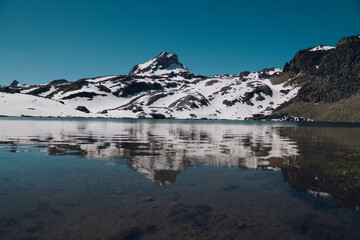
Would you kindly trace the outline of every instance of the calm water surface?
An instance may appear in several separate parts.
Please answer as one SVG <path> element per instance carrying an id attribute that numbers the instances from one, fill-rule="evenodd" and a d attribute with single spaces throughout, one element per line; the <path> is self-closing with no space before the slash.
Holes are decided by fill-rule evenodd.
<path id="1" fill-rule="evenodd" d="M 125 239 L 360 239 L 360 124 L 305 124 L 215 121 L 123 120 L 67 120 L 28 118 L 1 118 L 0 123 L 0 240 L 33 239 L 102 239 L 106 240 Z"/>

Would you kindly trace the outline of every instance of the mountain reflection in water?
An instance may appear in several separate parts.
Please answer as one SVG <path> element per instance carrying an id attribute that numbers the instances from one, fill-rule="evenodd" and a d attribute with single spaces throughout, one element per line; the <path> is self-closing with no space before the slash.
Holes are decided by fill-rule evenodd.
<path id="1" fill-rule="evenodd" d="M 332 195 L 337 204 L 350 208 L 358 209 L 360 205 L 360 127 L 328 127 L 324 125 L 312 125 L 235 122 L 126 120 L 120 121 L 77 121 L 41 120 L 37 119 L 17 120 L 0 120 L 0 146 L 3 151 L 17 152 L 30 151 L 45 151 L 50 155 L 79 155 L 103 160 L 110 164 L 126 164 L 129 168 L 144 174 L 152 181 L 160 185 L 175 183 L 178 175 L 186 169 L 196 166 L 234 167 L 281 171 L 284 179 L 296 190 L 319 196 L 327 196 Z"/>

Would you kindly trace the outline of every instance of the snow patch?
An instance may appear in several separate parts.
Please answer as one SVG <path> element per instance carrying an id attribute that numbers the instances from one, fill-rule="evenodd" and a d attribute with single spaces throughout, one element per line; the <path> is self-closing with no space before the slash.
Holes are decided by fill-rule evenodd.
<path id="1" fill-rule="evenodd" d="M 309 51 L 313 52 L 318 51 L 327 51 L 335 48 L 336 47 L 328 46 L 319 46 L 315 47 L 309 50 Z"/>
<path id="2" fill-rule="evenodd" d="M 328 193 L 319 191 L 308 190 L 307 193 L 312 195 L 316 197 L 329 197 L 332 196 Z"/>

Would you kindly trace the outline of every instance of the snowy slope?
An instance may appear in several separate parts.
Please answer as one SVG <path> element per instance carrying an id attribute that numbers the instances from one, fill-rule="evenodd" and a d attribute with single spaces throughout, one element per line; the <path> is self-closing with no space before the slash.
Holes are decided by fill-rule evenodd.
<path id="1" fill-rule="evenodd" d="M 40 97 L 25 94 L 21 94 L 15 93 L 16 94 L 4 93 L 0 93 L 0 115 L 5 116 L 28 116 L 51 117 L 92 117 L 95 115 L 91 115 L 75 110 L 75 109 L 56 101 Z"/>

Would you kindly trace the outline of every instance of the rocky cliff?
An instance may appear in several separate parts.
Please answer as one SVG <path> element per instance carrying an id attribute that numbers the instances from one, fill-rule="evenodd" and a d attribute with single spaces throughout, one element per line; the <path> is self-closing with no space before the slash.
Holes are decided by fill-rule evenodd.
<path id="1" fill-rule="evenodd" d="M 302 50 L 296 53 L 293 59 L 289 63 L 285 65 L 283 73 L 279 77 L 289 77 L 291 81 L 301 87 L 296 98 L 292 99 L 289 103 L 283 105 L 273 112 L 272 117 L 276 118 L 282 116 L 295 116 L 316 121 L 343 121 L 341 122 L 353 121 L 360 122 L 360 36 L 352 36 L 340 40 L 335 48 L 320 46 L 316 48 Z"/>

